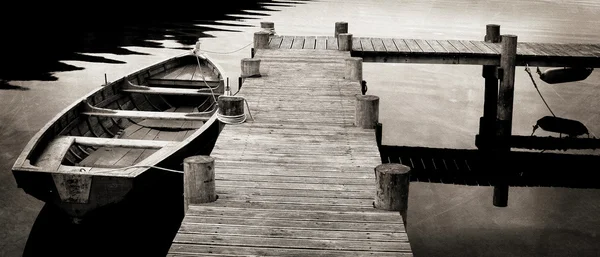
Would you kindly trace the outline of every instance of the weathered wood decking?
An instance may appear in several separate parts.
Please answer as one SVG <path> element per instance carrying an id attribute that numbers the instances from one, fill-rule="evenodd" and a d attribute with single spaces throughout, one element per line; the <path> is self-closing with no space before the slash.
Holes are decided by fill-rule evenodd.
<path id="1" fill-rule="evenodd" d="M 355 57 L 362 57 L 364 62 L 415 63 L 450 64 L 493 65 L 500 65 L 500 59 L 501 43 L 489 43 L 484 41 L 464 40 L 436 40 L 414 39 L 385 38 L 353 37 L 351 55 Z M 600 44 L 569 44 L 518 42 L 517 47 L 517 65 L 522 66 L 528 65 L 535 66 L 550 67 L 554 66 L 561 67 L 576 66 L 596 68 L 600 66 Z M 277 35 L 272 37 L 268 47 L 272 49 L 338 49 L 337 38 L 324 36 L 281 36 Z"/>
<path id="2" fill-rule="evenodd" d="M 216 191 L 219 197 L 216 202 L 190 206 L 170 249 L 169 256 L 205 255 L 232 256 L 250 255 L 271 256 L 412 256 L 411 249 L 402 219 L 398 212 L 384 211 L 372 208 L 375 191 L 374 168 L 381 163 L 374 130 L 361 129 L 354 126 L 355 94 L 360 94 L 360 83 L 343 79 L 346 58 L 350 56 L 349 52 L 321 50 L 270 49 L 266 50 L 258 49 L 254 58 L 261 58 L 260 70 L 263 77 L 246 79 L 238 96 L 246 97 L 253 119 L 239 125 L 227 125 L 221 133 L 211 156 L 215 158 Z"/>

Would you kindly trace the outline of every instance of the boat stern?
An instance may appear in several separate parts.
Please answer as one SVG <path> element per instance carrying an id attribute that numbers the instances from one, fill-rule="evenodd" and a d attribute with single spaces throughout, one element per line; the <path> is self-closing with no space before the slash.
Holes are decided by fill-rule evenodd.
<path id="1" fill-rule="evenodd" d="M 133 186 L 133 179 L 128 177 L 97 176 L 92 174 L 78 174 L 72 173 L 46 172 L 34 171 L 26 169 L 18 169 L 14 168 L 13 173 L 19 188 L 21 188 L 28 194 L 40 200 L 57 206 L 61 209 L 68 215 L 74 218 L 82 218 L 92 211 L 122 201 L 131 190 Z"/>

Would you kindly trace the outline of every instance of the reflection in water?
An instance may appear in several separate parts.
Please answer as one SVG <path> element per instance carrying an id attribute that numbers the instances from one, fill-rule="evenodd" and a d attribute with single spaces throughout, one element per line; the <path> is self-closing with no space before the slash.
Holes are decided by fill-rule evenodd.
<path id="1" fill-rule="evenodd" d="M 32 80 L 53 81 L 58 79 L 51 74 L 55 72 L 81 70 L 82 67 L 66 64 L 60 61 L 74 61 L 112 63 L 122 63 L 121 61 L 90 55 L 100 53 L 120 55 L 145 54 L 122 48 L 132 46 L 155 48 L 163 48 L 162 44 L 154 41 L 169 39 L 185 45 L 193 45 L 200 37 L 209 37 L 206 31 L 214 31 L 218 29 L 203 25 L 225 25 L 233 27 L 230 31 L 235 31 L 235 25 L 223 23 L 225 21 L 238 19 L 234 15 L 258 16 L 263 15 L 252 11 L 274 11 L 270 6 L 292 6 L 306 1 L 242 1 L 210 6 L 203 4 L 192 5 L 188 2 L 170 1 L 168 5 L 148 6 L 136 8 L 118 7 L 94 7 L 92 11 L 85 7 L 52 5 L 44 8 L 45 12 L 25 19 L 15 20 L 7 16 L 0 16 L 0 25 L 4 33 L 0 48 L 0 55 L 4 57 L 0 61 L 4 64 L 0 70 L 0 89 L 20 89 L 8 82 L 12 80 Z M 15 6 L 11 12 L 20 12 L 30 8 Z"/>

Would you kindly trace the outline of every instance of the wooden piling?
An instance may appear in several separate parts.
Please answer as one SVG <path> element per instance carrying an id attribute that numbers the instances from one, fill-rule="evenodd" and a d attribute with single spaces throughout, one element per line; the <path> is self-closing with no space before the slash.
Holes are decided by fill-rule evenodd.
<path id="1" fill-rule="evenodd" d="M 408 203 L 410 167 L 408 166 L 396 163 L 386 163 L 378 165 L 375 169 L 376 185 L 376 194 L 374 204 L 374 208 L 392 211 L 399 211 L 402 217 L 404 224 L 406 225 Z"/>
<path id="2" fill-rule="evenodd" d="M 348 23 L 346 22 L 340 21 L 342 22 L 336 22 L 335 24 L 335 28 L 334 37 L 336 37 L 337 38 L 339 34 L 344 33 L 348 33 Z"/>
<path id="3" fill-rule="evenodd" d="M 275 31 L 274 22 L 262 21 L 264 22 L 260 22 L 261 28 L 264 31 L 269 32 L 270 35 L 274 35 L 275 33 Z"/>
<path id="4" fill-rule="evenodd" d="M 222 95 L 218 97 L 218 107 L 219 105 L 218 113 L 222 115 L 229 116 L 235 116 L 244 114 L 244 98 L 236 96 L 224 96 Z"/>
<path id="5" fill-rule="evenodd" d="M 515 70 L 517 46 L 517 36 L 513 35 L 502 35 L 501 63 L 499 77 L 501 78 L 498 96 L 497 117 L 499 124 L 497 134 L 499 138 L 496 142 L 508 142 L 512 132 L 512 119 L 514 92 Z M 507 182 L 501 170 L 496 170 L 496 179 L 494 187 L 493 205 L 499 207 L 507 207 L 509 188 Z M 510 151 L 510 146 L 506 144 L 495 145 L 500 155 L 504 154 Z"/>
<path id="6" fill-rule="evenodd" d="M 241 61 L 241 76 L 242 78 L 255 77 L 260 77 L 260 64 L 261 60 L 260 59 L 252 58 L 243 58 Z"/>
<path id="7" fill-rule="evenodd" d="M 355 123 L 356 126 L 365 129 L 374 129 L 378 123 L 379 107 L 379 97 L 372 95 L 358 95 L 357 93 L 356 98 Z"/>
<path id="8" fill-rule="evenodd" d="M 503 137 L 510 137 L 512 130 L 512 117 L 514 93 L 515 69 L 517 45 L 517 36 L 513 35 L 502 35 L 501 66 L 500 78 L 501 78 L 498 96 L 497 113 L 497 117 L 501 124 L 500 123 L 499 135 Z"/>
<path id="9" fill-rule="evenodd" d="M 187 211 L 189 204 L 196 204 L 207 203 L 216 201 L 217 197 L 215 188 L 214 157 L 198 155 L 185 158 L 184 161 L 184 210 Z"/>
<path id="10" fill-rule="evenodd" d="M 498 101 L 498 78 L 496 74 L 498 67 L 493 65 L 484 65 L 483 68 L 482 75 L 485 79 L 484 98 L 483 115 L 480 120 L 479 134 L 482 139 L 481 145 L 478 147 L 481 149 L 487 149 L 494 146 L 490 145 L 496 134 L 497 103 Z M 485 41 L 491 43 L 499 43 L 501 39 L 500 32 L 500 26 L 495 24 L 488 24 L 486 27 L 486 34 L 484 38 Z"/>
<path id="11" fill-rule="evenodd" d="M 258 49 L 266 49 L 268 48 L 269 40 L 270 33 L 266 31 L 259 31 L 254 33 L 253 44 L 254 42 L 254 49 L 255 51 Z"/>
<path id="12" fill-rule="evenodd" d="M 352 80 L 356 81 L 360 83 L 363 79 L 362 72 L 362 60 L 364 60 L 360 57 L 348 57 L 350 58 L 346 58 L 345 62 L 346 68 L 345 79 Z"/>
<path id="13" fill-rule="evenodd" d="M 352 49 L 352 34 L 345 33 L 341 33 L 337 36 L 338 42 L 338 50 L 341 51 L 351 51 Z"/>

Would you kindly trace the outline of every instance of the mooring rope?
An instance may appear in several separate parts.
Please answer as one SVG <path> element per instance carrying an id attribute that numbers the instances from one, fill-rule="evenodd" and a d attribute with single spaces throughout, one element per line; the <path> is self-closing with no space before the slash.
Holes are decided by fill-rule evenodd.
<path id="1" fill-rule="evenodd" d="M 185 172 L 183 171 L 177 170 L 160 167 L 156 166 L 148 165 L 131 165 L 133 166 L 129 166 L 111 169 L 105 169 L 101 171 L 104 172 L 113 172 L 126 170 L 136 168 L 153 168 L 170 172 L 178 173 L 182 174 Z M 80 172 L 85 172 L 89 171 L 84 168 L 80 168 Z M 92 167 L 90 167 L 90 171 Z"/>
<path id="2" fill-rule="evenodd" d="M 245 113 L 238 115 L 226 115 L 220 114 L 217 109 L 217 119 L 222 122 L 226 124 L 240 124 L 244 123 L 247 119 L 247 117 Z M 199 69 L 201 66 L 198 54 L 200 51 L 207 52 L 211 51 L 201 50 L 200 46 L 200 42 L 198 42 L 193 52 L 196 57 Z M 206 86 L 210 88 L 212 97 L 217 104 L 217 108 L 219 108 L 217 99 L 215 96 L 214 92 L 211 87 L 207 84 L 206 80 L 202 72 L 200 72 L 203 80 Z M 251 119 L 254 120 L 251 114 L 249 105 L 246 99 L 242 97 L 242 98 L 245 103 L 248 110 L 248 113 Z M 245 46 L 237 50 L 228 53 L 233 53 L 243 49 L 253 43 L 250 43 Z M 228 54 L 227 52 L 223 54 Z"/>
<path id="3" fill-rule="evenodd" d="M 525 70 L 529 75 L 533 84 L 539 95 L 550 112 L 555 118 L 556 116 L 544 98 L 539 89 L 533 77 L 529 68 L 528 64 L 526 64 Z"/>
<path id="4" fill-rule="evenodd" d="M 251 42 L 246 45 L 236 50 L 228 52 L 217 52 L 215 51 L 201 50 L 208 53 L 223 54 L 230 54 L 235 53 L 242 50 L 246 48 L 252 44 L 254 43 L 252 42 Z"/>

